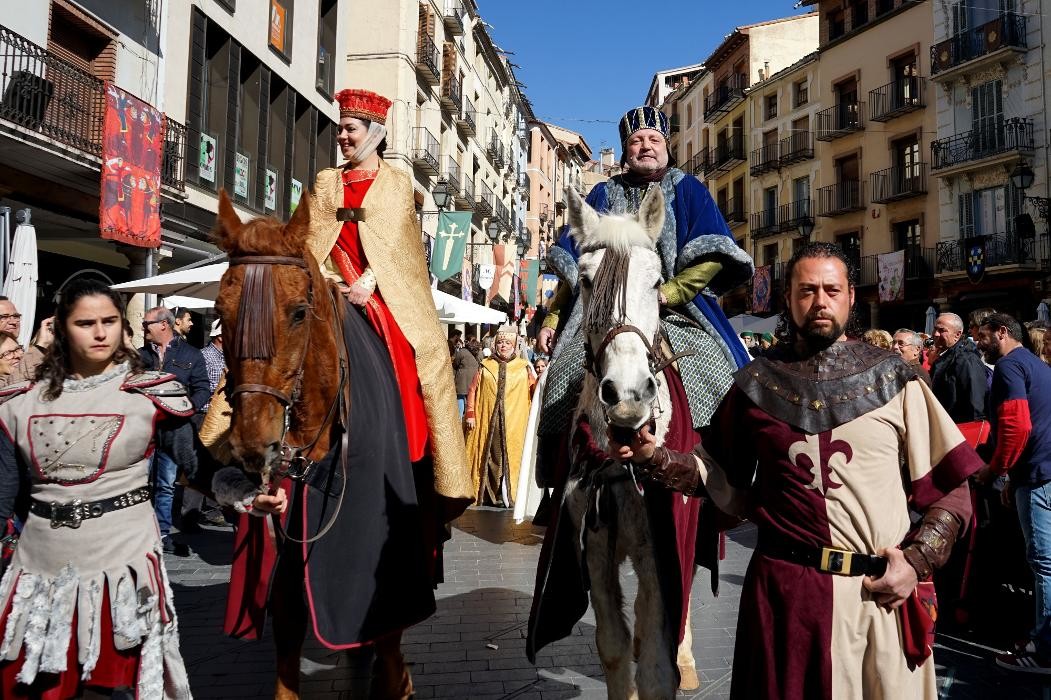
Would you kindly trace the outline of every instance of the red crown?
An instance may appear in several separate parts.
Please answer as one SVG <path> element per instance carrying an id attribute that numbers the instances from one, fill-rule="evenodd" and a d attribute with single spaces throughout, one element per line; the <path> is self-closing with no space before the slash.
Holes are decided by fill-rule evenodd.
<path id="1" fill-rule="evenodd" d="M 335 99 L 340 104 L 340 117 L 353 117 L 367 120 L 381 124 L 385 124 L 386 116 L 392 102 L 388 99 L 371 91 L 358 89 L 345 89 L 335 95 Z"/>

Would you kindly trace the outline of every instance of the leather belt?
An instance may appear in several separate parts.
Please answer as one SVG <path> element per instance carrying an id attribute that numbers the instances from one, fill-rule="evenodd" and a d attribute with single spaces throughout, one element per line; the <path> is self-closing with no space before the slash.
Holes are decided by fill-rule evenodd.
<path id="1" fill-rule="evenodd" d="M 817 569 L 819 571 L 840 576 L 872 576 L 877 578 L 884 575 L 889 561 L 883 556 L 864 554 L 835 548 L 811 546 L 797 543 L 773 542 L 760 539 L 757 551 L 764 555 Z"/>
<path id="2" fill-rule="evenodd" d="M 357 223 L 365 220 L 366 212 L 366 208 L 352 208 L 342 207 L 336 209 L 336 217 L 337 221 L 345 222 L 349 221 Z"/>
<path id="3" fill-rule="evenodd" d="M 143 486 L 114 497 L 97 501 L 84 502 L 79 499 L 66 503 L 51 502 L 47 503 L 34 499 L 30 502 L 29 511 L 35 515 L 50 520 L 51 528 L 68 527 L 75 529 L 79 528 L 82 520 L 98 518 L 107 513 L 122 509 L 148 501 L 150 497 L 150 487 Z"/>

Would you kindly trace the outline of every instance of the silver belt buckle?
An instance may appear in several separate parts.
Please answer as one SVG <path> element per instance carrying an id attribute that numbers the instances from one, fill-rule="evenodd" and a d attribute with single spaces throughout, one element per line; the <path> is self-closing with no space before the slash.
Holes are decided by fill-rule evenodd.
<path id="1" fill-rule="evenodd" d="M 80 527 L 83 517 L 81 506 L 82 502 L 79 498 L 69 503 L 62 504 L 55 502 L 51 502 L 51 511 L 50 522 L 51 528 L 56 529 L 60 527 L 69 527 L 75 529 Z"/>

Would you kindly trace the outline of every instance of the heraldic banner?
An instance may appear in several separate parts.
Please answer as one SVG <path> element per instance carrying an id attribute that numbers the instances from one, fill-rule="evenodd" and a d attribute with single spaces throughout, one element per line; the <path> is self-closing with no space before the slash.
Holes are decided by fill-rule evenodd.
<path id="1" fill-rule="evenodd" d="M 107 82 L 105 86 L 106 100 L 101 177 L 100 228 L 102 238 L 141 247 L 158 248 L 161 244 L 160 194 L 164 144 L 164 115 L 148 104 Z"/>
<path id="2" fill-rule="evenodd" d="M 879 255 L 877 259 L 878 273 L 878 293 L 880 302 L 886 302 L 903 301 L 905 289 L 904 281 L 905 251 L 900 250 L 893 252 Z"/>
<path id="3" fill-rule="evenodd" d="M 526 260 L 524 259 L 519 261 L 519 281 L 522 303 L 528 307 L 535 307 L 537 304 L 537 300 L 539 269 L 539 260 Z"/>
<path id="4" fill-rule="evenodd" d="M 441 212 L 439 216 L 439 223 L 432 250 L 430 272 L 440 281 L 444 281 L 461 271 L 464 260 L 464 254 L 470 233 L 471 212 Z"/>
<path id="5" fill-rule="evenodd" d="M 772 266 L 768 265 L 756 267 L 753 278 L 752 299 L 752 306 L 751 311 L 754 313 L 769 312 L 770 308 L 771 286 L 771 278 Z"/>

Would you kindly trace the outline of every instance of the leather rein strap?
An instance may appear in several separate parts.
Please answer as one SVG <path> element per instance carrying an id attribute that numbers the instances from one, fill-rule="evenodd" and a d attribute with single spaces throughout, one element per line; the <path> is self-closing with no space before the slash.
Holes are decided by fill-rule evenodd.
<path id="1" fill-rule="evenodd" d="M 658 375 L 666 368 L 679 359 L 695 354 L 692 350 L 665 356 L 662 347 L 662 334 L 659 326 L 652 343 L 640 328 L 630 324 L 620 324 L 609 330 L 599 345 L 597 351 L 591 351 L 590 342 L 585 342 L 586 358 L 586 364 L 589 370 L 593 375 L 597 376 L 596 362 L 601 358 L 609 345 L 615 337 L 624 333 L 633 333 L 639 337 L 645 347 L 651 371 L 654 375 Z"/>

